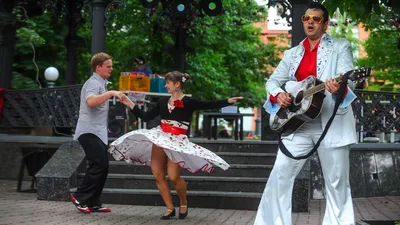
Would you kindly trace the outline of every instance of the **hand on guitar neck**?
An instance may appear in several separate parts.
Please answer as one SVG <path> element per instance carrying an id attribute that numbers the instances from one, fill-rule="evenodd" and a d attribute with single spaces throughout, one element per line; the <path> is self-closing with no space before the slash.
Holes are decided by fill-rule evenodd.
<path id="1" fill-rule="evenodd" d="M 334 79 L 330 79 L 325 82 L 325 89 L 331 93 L 334 94 L 338 93 L 340 87 L 340 83 L 338 82 Z M 339 75 L 342 76 L 342 74 Z"/>

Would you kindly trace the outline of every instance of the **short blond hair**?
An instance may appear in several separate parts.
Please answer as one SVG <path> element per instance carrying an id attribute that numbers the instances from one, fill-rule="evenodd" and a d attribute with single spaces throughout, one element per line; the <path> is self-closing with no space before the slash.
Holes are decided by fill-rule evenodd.
<path id="1" fill-rule="evenodd" d="M 98 53 L 96 53 L 96 54 L 92 56 L 91 61 L 91 66 L 93 71 L 96 71 L 96 67 L 100 65 L 101 66 L 104 62 L 105 61 L 111 59 L 112 59 L 112 57 L 106 53 L 102 52 Z"/>

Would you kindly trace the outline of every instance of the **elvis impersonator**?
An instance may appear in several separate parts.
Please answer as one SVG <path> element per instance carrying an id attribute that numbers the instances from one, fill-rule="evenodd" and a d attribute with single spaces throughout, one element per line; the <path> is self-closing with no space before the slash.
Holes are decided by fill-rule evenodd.
<path id="1" fill-rule="evenodd" d="M 305 123 L 294 132 L 288 135 L 284 133 L 281 140 L 289 153 L 295 157 L 307 155 L 319 139 L 328 121 L 332 115 L 340 83 L 333 79 L 353 69 L 353 61 L 350 43 L 346 40 L 333 38 L 325 33 L 329 23 L 328 11 L 321 3 L 313 2 L 308 5 L 305 14 L 301 17 L 306 37 L 298 46 L 286 51 L 283 58 L 274 72 L 266 83 L 267 95 L 267 100 L 264 106 L 267 112 L 273 115 L 281 108 L 289 107 L 293 100 L 284 85 L 289 81 L 302 81 L 310 76 L 314 76 L 325 83 L 324 97 L 320 113 L 316 118 Z M 317 150 L 322 169 L 325 184 L 326 208 L 322 225 L 355 225 L 349 177 L 349 155 L 350 145 L 356 142 L 355 118 L 350 104 L 356 97 L 352 90 L 354 83 L 349 81 L 344 92 L 344 96 L 331 125 Z M 276 160 L 261 199 L 254 225 L 291 225 L 292 195 L 294 180 L 307 159 L 294 159 L 282 151 L 281 146 L 278 151 Z"/>

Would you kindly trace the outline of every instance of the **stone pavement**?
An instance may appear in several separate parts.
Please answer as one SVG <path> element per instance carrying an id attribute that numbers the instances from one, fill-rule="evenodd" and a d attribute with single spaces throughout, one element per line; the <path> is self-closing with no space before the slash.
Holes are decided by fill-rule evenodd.
<path id="1" fill-rule="evenodd" d="M 17 181 L 0 180 L 0 225 L 51 225 L 55 224 L 70 225 L 126 225 L 165 225 L 169 224 L 180 225 L 249 225 L 253 224 L 256 211 L 194 208 L 189 208 L 189 216 L 184 220 L 173 219 L 165 221 L 159 219 L 166 208 L 159 206 L 110 205 L 112 209 L 112 213 L 92 213 L 87 215 L 79 212 L 74 207 L 71 202 L 53 201 L 44 201 L 36 200 L 36 193 L 20 193 L 16 192 L 16 187 Z M 400 196 L 386 196 L 382 197 L 362 198 L 354 199 L 354 209 L 357 220 L 396 220 L 400 219 Z M 309 213 L 293 213 L 293 225 L 321 225 L 325 204 L 324 200 L 311 200 L 311 209 Z M 28 187 L 30 183 L 25 183 L 24 186 Z"/>

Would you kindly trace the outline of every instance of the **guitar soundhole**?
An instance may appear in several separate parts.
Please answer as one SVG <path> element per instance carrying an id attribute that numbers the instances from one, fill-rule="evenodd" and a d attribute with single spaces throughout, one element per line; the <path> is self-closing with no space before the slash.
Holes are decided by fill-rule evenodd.
<path id="1" fill-rule="evenodd" d="M 296 112 L 301 108 L 301 104 L 303 97 L 303 93 L 302 91 L 298 93 L 296 97 L 293 97 L 292 95 L 292 103 L 288 108 L 289 111 L 292 112 Z"/>
<path id="2" fill-rule="evenodd" d="M 297 106 L 300 105 L 303 99 L 303 91 L 300 91 L 294 99 L 293 103 L 295 103 L 293 104 Z"/>

